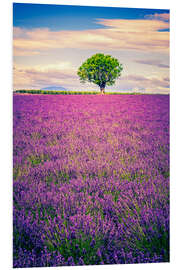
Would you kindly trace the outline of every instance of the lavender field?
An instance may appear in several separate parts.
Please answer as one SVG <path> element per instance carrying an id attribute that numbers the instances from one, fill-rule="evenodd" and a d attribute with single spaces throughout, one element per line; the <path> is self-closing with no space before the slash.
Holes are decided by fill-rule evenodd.
<path id="1" fill-rule="evenodd" d="M 13 101 L 13 226 L 13 267 L 20 267 L 113 264 L 164 262 L 169 262 L 169 95 L 77 95 L 32 95 L 14 94 Z"/>

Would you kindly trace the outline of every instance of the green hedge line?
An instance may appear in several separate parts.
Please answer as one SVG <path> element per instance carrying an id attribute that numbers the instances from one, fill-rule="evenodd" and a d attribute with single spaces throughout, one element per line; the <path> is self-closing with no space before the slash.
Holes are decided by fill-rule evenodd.
<path id="1" fill-rule="evenodd" d="M 17 90 L 13 92 L 17 93 L 21 93 L 38 94 L 43 94 L 60 95 L 58 94 L 65 95 L 84 95 L 89 94 L 87 95 L 94 94 L 92 95 L 99 94 L 100 94 L 100 91 L 62 91 L 46 90 Z M 131 93 L 127 93 L 113 92 L 105 92 L 106 95 L 138 95 L 143 93 L 134 93 L 136 92 Z"/>
<path id="2" fill-rule="evenodd" d="M 62 91 L 46 90 L 16 90 L 15 93 L 23 93 L 38 94 L 51 94 L 56 95 L 60 94 L 65 95 L 76 95 L 81 94 L 79 95 L 84 94 L 98 94 L 101 92 L 93 91 Z"/>

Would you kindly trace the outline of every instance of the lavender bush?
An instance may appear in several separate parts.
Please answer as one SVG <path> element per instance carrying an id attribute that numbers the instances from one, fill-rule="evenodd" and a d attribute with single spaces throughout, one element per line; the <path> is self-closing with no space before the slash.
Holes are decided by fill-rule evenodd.
<path id="1" fill-rule="evenodd" d="M 14 253 L 13 260 L 13 267 L 61 266 L 74 265 L 115 264 L 162 262 L 169 262 L 169 96 L 163 95 L 92 95 L 72 96 L 30 95 L 14 94 L 13 119 L 13 246 Z"/>

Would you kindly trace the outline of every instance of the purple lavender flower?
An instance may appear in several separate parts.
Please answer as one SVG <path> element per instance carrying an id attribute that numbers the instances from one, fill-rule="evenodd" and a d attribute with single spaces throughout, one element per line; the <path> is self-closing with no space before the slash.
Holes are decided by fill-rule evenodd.
<path id="1" fill-rule="evenodd" d="M 121 95 L 87 96 L 14 95 L 13 105 L 13 248 L 14 252 L 13 263 L 14 267 L 37 267 L 75 265 L 139 263 L 164 262 L 169 261 L 169 97 L 165 95 Z"/>

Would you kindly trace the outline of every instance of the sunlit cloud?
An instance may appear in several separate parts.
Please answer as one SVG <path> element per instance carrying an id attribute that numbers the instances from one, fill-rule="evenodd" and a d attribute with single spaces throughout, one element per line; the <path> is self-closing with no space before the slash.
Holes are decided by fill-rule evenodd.
<path id="1" fill-rule="evenodd" d="M 14 56 L 31 55 L 41 54 L 54 49 L 68 48 L 89 49 L 93 49 L 114 50 L 127 50 L 150 51 L 154 52 L 159 51 L 163 51 L 167 52 L 169 48 L 169 32 L 161 30 L 169 29 L 169 22 L 165 20 L 159 20 L 156 15 L 154 19 L 150 18 L 141 20 L 113 19 L 97 19 L 97 23 L 107 27 L 107 28 L 78 31 L 51 31 L 47 28 L 31 29 L 33 30 L 22 29 L 18 27 L 14 27 L 14 37 L 13 41 L 14 49 Z M 164 14 L 158 14 L 159 16 L 166 17 Z"/>
<path id="2" fill-rule="evenodd" d="M 151 19 L 130 19 L 132 20 L 124 19 L 97 19 L 97 23 L 101 24 L 110 28 L 111 31 L 117 31 L 132 33 L 144 32 L 149 33 L 156 32 L 159 30 L 167 29 L 169 27 L 169 23 L 164 21 L 159 20 L 156 18 L 152 19 L 152 16 Z M 163 14 L 159 14 L 157 15 L 161 15 Z"/>
<path id="3" fill-rule="evenodd" d="M 149 65 L 154 66 L 160 68 L 169 68 L 169 65 L 167 64 L 163 64 L 162 61 L 161 61 L 157 59 L 149 59 L 145 60 L 135 60 L 134 62 L 146 65 Z"/>
<path id="4" fill-rule="evenodd" d="M 158 14 L 160 13 L 156 13 L 152 15 L 146 15 L 145 18 L 151 19 L 155 20 L 153 19 L 165 21 L 169 22 L 170 16 L 170 14 L 168 13 L 164 13 Z"/>
<path id="5" fill-rule="evenodd" d="M 120 86 L 122 82 L 127 84 L 133 86 L 132 90 L 137 89 L 135 90 L 146 92 L 155 92 L 169 93 L 170 82 L 168 77 L 162 77 L 158 76 L 158 77 L 153 76 L 146 77 L 141 75 L 137 75 L 131 74 L 121 78 L 121 83 L 120 81 L 119 86 Z"/>
<path id="6" fill-rule="evenodd" d="M 14 89 L 19 89 L 28 88 L 33 89 L 33 88 L 37 89 L 50 85 L 63 86 L 68 87 L 74 84 L 77 80 L 76 69 L 68 62 L 61 62 L 61 63 L 54 65 L 50 65 L 44 66 L 39 65 L 32 67 L 28 67 L 19 65 L 15 65 L 13 69 L 14 76 L 13 77 L 13 85 Z"/>

